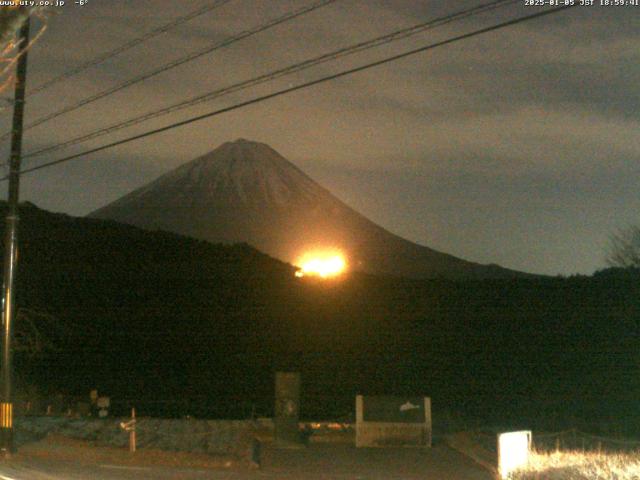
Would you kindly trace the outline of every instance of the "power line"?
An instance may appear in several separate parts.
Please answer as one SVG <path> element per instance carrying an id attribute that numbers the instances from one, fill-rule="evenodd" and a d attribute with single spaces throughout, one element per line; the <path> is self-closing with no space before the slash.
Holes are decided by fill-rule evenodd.
<path id="1" fill-rule="evenodd" d="M 28 158 L 59 150 L 80 143 L 107 135 L 122 129 L 137 125 L 146 121 L 194 106 L 242 90 L 302 71 L 321 64 L 346 56 L 362 52 L 389 43 L 415 35 L 424 31 L 472 16 L 519 2 L 519 0 L 496 0 L 485 4 L 424 22 L 387 34 L 324 54 L 236 84 L 209 92 L 161 109 L 143 114 L 80 136 L 61 143 L 28 153 L 24 158 Z"/>
<path id="2" fill-rule="evenodd" d="M 217 0 L 213 4 L 203 7 L 177 19 L 167 24 L 161 26 L 112 50 L 101 55 L 77 67 L 39 85 L 28 92 L 30 97 L 49 88 L 55 84 L 74 76 L 90 68 L 106 61 L 148 40 L 173 29 L 178 26 L 222 6 L 232 0 Z"/>
<path id="3" fill-rule="evenodd" d="M 56 160 L 52 161 L 21 171 L 21 175 L 63 163 L 74 159 L 121 145 L 209 118 L 286 94 L 339 78 L 385 64 L 413 55 L 486 33 L 494 31 L 572 8 L 577 4 L 560 7 L 528 15 L 487 27 L 408 51 L 380 60 L 301 84 L 258 97 L 185 120 L 123 139 Z M 0 181 L 4 181 L 9 177 L 2 177 Z"/>
<path id="4" fill-rule="evenodd" d="M 243 39 L 261 32 L 280 24 L 286 22 L 335 2 L 336 0 L 322 0 L 311 5 L 295 10 L 253 29 L 244 31 L 238 34 L 198 51 L 171 62 L 144 74 L 123 82 L 115 86 L 85 98 L 60 110 L 44 116 L 26 125 L 25 131 L 45 123 L 67 113 L 71 112 L 124 89 L 203 56 L 219 49 L 226 47 Z M 0 142 L 10 136 L 11 132 L 8 132 L 0 137 Z"/>

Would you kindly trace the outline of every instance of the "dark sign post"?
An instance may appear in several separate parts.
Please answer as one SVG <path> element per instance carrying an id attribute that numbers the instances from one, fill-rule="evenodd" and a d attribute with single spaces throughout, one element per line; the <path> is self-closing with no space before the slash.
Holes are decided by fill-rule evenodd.
<path id="1" fill-rule="evenodd" d="M 27 63 L 27 51 L 29 40 L 30 21 L 28 16 L 20 30 L 19 47 L 14 102 L 14 109 L 11 150 L 9 165 L 9 187 L 4 248 L 4 257 L 2 335 L 2 363 L 0 372 L 1 390 L 2 396 L 0 404 L 0 450 L 3 454 L 7 455 L 14 451 L 13 436 L 12 367 L 12 330 L 15 317 L 15 307 L 14 303 L 15 293 L 13 288 L 17 264 L 17 245 L 19 187 L 21 150 Z"/>
<path id="2" fill-rule="evenodd" d="M 300 374 L 296 372 L 276 372 L 275 385 L 275 440 L 277 446 L 291 448 L 298 447 L 302 445 L 299 429 L 300 384 Z"/>

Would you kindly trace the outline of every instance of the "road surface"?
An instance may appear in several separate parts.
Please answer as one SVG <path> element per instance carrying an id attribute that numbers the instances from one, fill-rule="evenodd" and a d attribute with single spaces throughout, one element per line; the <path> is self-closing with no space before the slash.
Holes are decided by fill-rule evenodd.
<path id="1" fill-rule="evenodd" d="M 269 447 L 264 448 L 261 469 L 251 469 L 237 465 L 226 468 L 210 468 L 194 466 L 159 465 L 147 464 L 139 465 L 117 461 L 119 457 L 95 456 L 92 451 L 101 447 L 82 447 L 92 449 L 91 455 L 76 447 L 62 456 L 54 454 L 43 455 L 41 450 L 25 449 L 12 458 L 0 462 L 0 480 L 103 480 L 154 479 L 161 480 L 176 479 L 193 480 L 212 479 L 245 480 L 272 479 L 347 480 L 391 480 L 395 479 L 418 480 L 489 480 L 493 478 L 488 472 L 461 454 L 443 445 L 428 449 L 357 449 L 351 445 L 339 444 L 313 444 L 306 448 L 291 450 L 279 450 Z"/>

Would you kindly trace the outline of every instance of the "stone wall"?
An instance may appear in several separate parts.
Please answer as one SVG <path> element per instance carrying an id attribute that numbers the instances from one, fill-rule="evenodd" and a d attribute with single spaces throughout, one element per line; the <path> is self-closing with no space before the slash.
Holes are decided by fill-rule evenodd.
<path id="1" fill-rule="evenodd" d="M 245 458 L 254 456 L 256 437 L 259 426 L 256 422 L 245 420 L 158 419 L 151 418 L 138 418 L 136 426 L 136 437 L 137 448 L 150 448 L 163 450 L 180 451 Z M 57 434 L 71 438 L 89 441 L 101 446 L 128 447 L 129 435 L 120 425 L 130 420 L 126 418 L 122 419 L 75 418 L 50 416 L 26 416 L 15 418 L 16 442 L 22 444 L 38 440 L 49 434 Z"/>

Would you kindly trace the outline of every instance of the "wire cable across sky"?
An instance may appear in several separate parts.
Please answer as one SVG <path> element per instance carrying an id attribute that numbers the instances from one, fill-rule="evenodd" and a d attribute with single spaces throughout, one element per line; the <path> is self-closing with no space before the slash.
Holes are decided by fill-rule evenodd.
<path id="1" fill-rule="evenodd" d="M 417 48 L 357 67 L 346 70 L 265 95 L 261 96 L 207 113 L 123 139 L 33 167 L 21 171 L 21 174 L 29 173 L 56 165 L 144 138 L 210 118 L 251 105 L 346 76 L 405 58 L 410 56 L 477 36 L 528 21 L 564 11 L 574 7 L 576 5 L 568 5 L 520 17 L 493 25 Z M 0 181 L 4 181 L 9 178 L 5 176 Z"/>
<path id="2" fill-rule="evenodd" d="M 50 121 L 58 117 L 76 110 L 131 86 L 149 79 L 162 73 L 220 49 L 226 47 L 246 38 L 271 28 L 275 26 L 294 19 L 337 1 L 338 0 L 321 0 L 313 4 L 290 12 L 266 23 L 260 25 L 250 30 L 245 31 L 209 46 L 203 49 L 180 58 L 144 74 L 125 81 L 115 86 L 102 91 L 90 96 L 50 114 L 44 116 L 24 126 L 25 131 Z M 8 139 L 12 132 L 7 132 L 0 137 L 0 141 Z"/>
<path id="3" fill-rule="evenodd" d="M 187 22 L 218 8 L 232 0 L 217 0 L 211 4 L 200 8 L 184 16 L 178 18 L 122 45 L 110 51 L 100 55 L 68 71 L 33 88 L 29 89 L 28 98 L 36 94 L 47 89 L 60 82 L 76 75 L 92 67 L 100 64 L 134 47 L 159 35 L 167 32 Z"/>
<path id="4" fill-rule="evenodd" d="M 519 2 L 519 0 L 496 0 L 478 6 L 424 22 L 405 28 L 318 56 L 238 83 L 196 96 L 173 105 L 140 115 L 79 136 L 61 143 L 28 153 L 22 158 L 28 158 L 59 150 L 79 143 L 98 138 L 135 125 L 216 99 L 242 90 L 269 82 L 340 58 L 358 53 L 415 35 L 421 32 Z"/>

